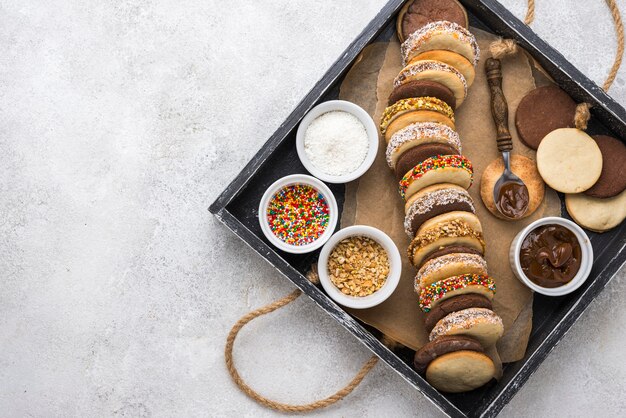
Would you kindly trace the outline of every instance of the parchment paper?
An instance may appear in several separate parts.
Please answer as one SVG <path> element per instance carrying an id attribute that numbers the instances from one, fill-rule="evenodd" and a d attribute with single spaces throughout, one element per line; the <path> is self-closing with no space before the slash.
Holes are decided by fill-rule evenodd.
<path id="1" fill-rule="evenodd" d="M 527 219 L 514 222 L 502 221 L 490 214 L 482 203 L 479 190 L 480 176 L 489 163 L 498 156 L 495 140 L 495 127 L 491 117 L 490 96 L 483 67 L 489 43 L 496 39 L 495 35 L 472 28 L 484 56 L 476 68 L 476 78 L 467 98 L 455 114 L 457 130 L 462 140 L 463 152 L 473 163 L 475 179 L 470 193 L 474 200 L 487 245 L 486 258 L 491 276 L 496 280 L 497 292 L 494 301 L 494 310 L 503 318 L 505 333 L 497 347 L 502 362 L 517 361 L 524 356 L 532 323 L 532 293 L 514 277 L 508 262 L 509 245 L 516 233 L 531 222 L 541 217 L 560 215 L 560 202 L 555 192 L 546 188 L 546 198 L 537 211 Z M 385 161 L 385 140 L 380 138 L 377 158 L 368 172 L 357 181 L 347 185 L 341 227 L 357 224 L 371 225 L 385 231 L 394 241 L 403 255 L 403 273 L 397 289 L 387 301 L 376 307 L 364 310 L 350 310 L 351 314 L 409 348 L 417 350 L 429 340 L 413 286 L 415 270 L 406 257 L 406 250 L 410 241 L 403 228 L 404 209 L 395 178 Z M 368 111 L 375 121 L 379 121 L 393 85 L 393 80 L 401 69 L 400 47 L 397 41 L 368 45 L 341 85 L 340 97 L 358 104 Z M 514 129 L 515 110 L 522 97 L 536 86 L 528 59 L 525 53 L 503 59 L 503 89 L 509 105 L 510 126 L 514 144 L 514 152 L 534 159 L 534 152 L 521 144 Z"/>

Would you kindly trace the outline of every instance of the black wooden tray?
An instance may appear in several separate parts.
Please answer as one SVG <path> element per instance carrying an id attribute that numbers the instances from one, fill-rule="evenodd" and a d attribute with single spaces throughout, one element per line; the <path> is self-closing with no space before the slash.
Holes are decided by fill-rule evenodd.
<path id="1" fill-rule="evenodd" d="M 626 223 L 606 234 L 590 233 L 595 255 L 594 266 L 589 279 L 579 290 L 565 297 L 553 298 L 535 295 L 533 309 L 533 328 L 526 355 L 521 361 L 504 365 L 502 379 L 471 392 L 462 394 L 442 394 L 429 385 L 411 366 L 413 352 L 407 349 L 393 353 L 380 343 L 378 333 L 347 313 L 323 293 L 323 289 L 312 284 L 303 276 L 317 258 L 319 251 L 310 254 L 296 255 L 282 252 L 271 246 L 260 231 L 257 215 L 259 201 L 266 188 L 278 178 L 295 173 L 307 173 L 296 155 L 295 136 L 298 124 L 309 109 L 321 102 L 337 98 L 341 81 L 362 49 L 371 42 L 389 40 L 395 32 L 395 17 L 405 0 L 391 0 L 339 58 L 241 172 L 210 207 L 210 211 L 248 245 L 274 266 L 323 309 L 445 413 L 455 417 L 494 417 L 515 394 L 626 260 Z M 626 111 L 615 101 L 495 0 L 460 0 L 468 10 L 471 25 L 515 40 L 533 56 L 564 90 L 578 102 L 586 101 L 593 104 L 589 133 L 605 133 L 626 139 Z M 344 200 L 344 185 L 329 185 L 336 197 L 341 210 Z"/>

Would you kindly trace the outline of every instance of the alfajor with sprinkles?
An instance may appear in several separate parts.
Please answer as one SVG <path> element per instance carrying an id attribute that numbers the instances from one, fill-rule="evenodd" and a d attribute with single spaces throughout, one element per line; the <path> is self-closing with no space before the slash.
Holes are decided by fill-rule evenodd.
<path id="1" fill-rule="evenodd" d="M 438 281 L 420 289 L 419 298 L 419 306 L 424 312 L 428 312 L 439 303 L 449 298 L 469 293 L 478 294 L 492 300 L 496 290 L 495 283 L 491 278 L 486 275 L 476 274 L 463 274 Z"/>
<path id="2" fill-rule="evenodd" d="M 431 157 L 417 165 L 403 176 L 399 183 L 399 191 L 402 198 L 406 201 L 413 195 L 422 189 L 433 184 L 444 183 L 448 183 L 455 184 L 466 189 L 470 187 L 473 181 L 473 168 L 471 162 L 465 157 L 461 155 L 438 155 L 440 156 Z"/>

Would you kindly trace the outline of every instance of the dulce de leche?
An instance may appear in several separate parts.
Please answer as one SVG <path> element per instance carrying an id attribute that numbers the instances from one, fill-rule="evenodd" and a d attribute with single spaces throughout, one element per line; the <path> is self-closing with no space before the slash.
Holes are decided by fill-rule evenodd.
<path id="1" fill-rule="evenodd" d="M 534 229 L 523 240 L 520 252 L 520 262 L 523 272 L 531 281 L 540 286 L 550 288 L 562 286 L 572 280 L 580 269 L 582 252 L 580 244 L 574 233 L 564 226 L 553 224 L 549 224 Z"/>

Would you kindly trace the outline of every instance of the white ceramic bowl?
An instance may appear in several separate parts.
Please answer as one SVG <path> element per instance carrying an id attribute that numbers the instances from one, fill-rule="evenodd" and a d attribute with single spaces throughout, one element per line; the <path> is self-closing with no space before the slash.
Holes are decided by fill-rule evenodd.
<path id="1" fill-rule="evenodd" d="M 338 218 L 338 209 L 336 200 L 330 189 L 321 181 L 311 176 L 300 174 L 295 174 L 284 177 L 278 180 L 268 187 L 261 199 L 258 212 L 258 217 L 261 228 L 267 239 L 276 247 L 286 252 L 298 254 L 307 253 L 315 250 L 319 248 L 330 239 L 335 229 Z M 267 207 L 271 199 L 278 191 L 287 186 L 297 184 L 302 184 L 311 186 L 320 192 L 326 200 L 329 207 L 329 222 L 326 229 L 319 238 L 311 243 L 305 245 L 299 246 L 288 244 L 277 237 L 271 230 L 266 217 L 266 213 Z"/>
<path id="2" fill-rule="evenodd" d="M 328 183 L 346 183 L 356 179 L 361 176 L 370 168 L 374 161 L 378 150 L 378 130 L 373 120 L 367 112 L 356 104 L 347 101 L 337 100 L 332 100 L 321 103 L 309 111 L 302 120 L 298 128 L 296 136 L 296 147 L 299 158 L 306 169 L 314 176 Z M 357 117 L 366 129 L 369 142 L 368 152 L 364 160 L 358 168 L 354 171 L 345 175 L 338 176 L 325 173 L 313 165 L 307 156 L 304 147 L 304 140 L 306 131 L 313 120 L 323 114 L 332 111 L 345 111 Z"/>
<path id="3" fill-rule="evenodd" d="M 380 230 L 373 227 L 362 225 L 356 225 L 342 229 L 332 236 L 323 248 L 318 259 L 318 272 L 321 283 L 324 289 L 331 298 L 338 303 L 349 308 L 362 309 L 373 307 L 385 301 L 395 290 L 400 280 L 402 265 L 400 254 L 397 247 L 390 237 Z M 362 297 L 349 296 L 342 293 L 332 282 L 328 274 L 327 264 L 329 256 L 335 246 L 341 241 L 352 236 L 364 236 L 372 239 L 380 244 L 387 253 L 390 265 L 390 270 L 389 275 L 384 285 L 377 291 L 370 295 Z"/>
<path id="4" fill-rule="evenodd" d="M 517 234 L 511 244 L 509 256 L 512 269 L 517 278 L 529 288 L 538 293 L 549 296 L 562 296 L 570 293 L 576 290 L 585 282 L 589 275 L 593 264 L 593 250 L 589 238 L 583 230 L 573 222 L 567 219 L 559 217 L 546 217 L 538 220 L 530 224 Z M 531 281 L 524 273 L 521 267 L 520 260 L 520 250 L 523 242 L 529 232 L 541 226 L 555 224 L 563 226 L 574 233 L 580 244 L 581 248 L 581 264 L 578 272 L 571 281 L 562 286 L 551 288 L 546 288 L 538 285 Z"/>

